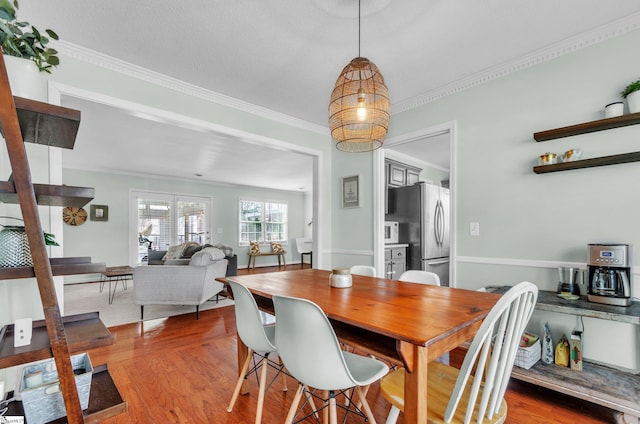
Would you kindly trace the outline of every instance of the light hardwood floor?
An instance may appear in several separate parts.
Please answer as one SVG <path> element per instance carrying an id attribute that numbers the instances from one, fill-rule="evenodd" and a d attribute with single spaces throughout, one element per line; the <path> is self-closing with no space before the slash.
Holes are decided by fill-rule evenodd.
<path id="1" fill-rule="evenodd" d="M 254 422 L 258 385 L 253 379 L 249 394 L 239 398 L 232 413 L 226 411 L 237 378 L 236 339 L 235 320 L 233 306 L 200 312 L 200 320 L 195 320 L 195 313 L 163 319 L 119 326 L 110 329 L 117 339 L 114 345 L 89 351 L 93 364 L 107 363 L 113 378 L 128 406 L 128 412 L 103 422 L 110 423 L 208 423 L 242 424 Z M 553 424 L 579 423 L 584 424 L 613 422 L 612 411 L 588 403 L 512 380 L 506 396 L 509 409 L 507 423 L 514 424 L 548 423 Z M 296 383 L 291 378 L 288 392 L 282 392 L 282 384 L 279 378 L 267 392 L 262 423 L 269 424 L 283 422 L 295 391 Z M 369 392 L 368 398 L 378 423 L 384 423 L 390 405 L 379 394 L 379 387 L 376 383 Z M 362 419 L 350 416 L 347 423 L 363 423 Z M 254 272 L 274 271 L 278 268 L 257 268 Z M 452 363 L 460 358 L 453 352 Z M 300 266 L 288 266 L 287 269 L 296 269 Z M 397 423 L 403 423 L 402 415 Z"/>

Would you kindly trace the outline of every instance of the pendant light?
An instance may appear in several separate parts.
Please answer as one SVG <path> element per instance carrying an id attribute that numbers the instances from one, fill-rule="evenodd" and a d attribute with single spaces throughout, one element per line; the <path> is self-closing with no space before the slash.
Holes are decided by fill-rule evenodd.
<path id="1" fill-rule="evenodd" d="M 332 138 L 337 142 L 336 147 L 340 150 L 348 152 L 365 152 L 374 150 L 382 146 L 388 130 L 390 102 L 387 88 L 382 75 L 375 64 L 366 58 L 360 56 L 360 0 L 358 0 L 358 57 L 354 58 L 342 71 L 337 80 L 331 96 L 329 108 L 329 123 Z"/>

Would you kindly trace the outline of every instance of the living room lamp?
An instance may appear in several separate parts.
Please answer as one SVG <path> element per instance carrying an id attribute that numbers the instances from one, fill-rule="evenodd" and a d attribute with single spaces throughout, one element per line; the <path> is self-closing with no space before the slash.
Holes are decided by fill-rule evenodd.
<path id="1" fill-rule="evenodd" d="M 390 102 L 387 88 L 382 75 L 375 64 L 366 58 L 360 56 L 360 0 L 358 0 L 358 57 L 354 58 L 342 71 L 337 80 L 331 96 L 329 108 L 329 121 L 332 138 L 337 142 L 336 147 L 340 150 L 348 152 L 365 152 L 374 150 L 382 146 L 388 130 Z"/>

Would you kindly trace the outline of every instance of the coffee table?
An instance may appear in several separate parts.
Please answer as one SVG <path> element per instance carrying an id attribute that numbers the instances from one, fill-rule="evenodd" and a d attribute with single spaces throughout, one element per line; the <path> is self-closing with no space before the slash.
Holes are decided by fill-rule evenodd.
<path id="1" fill-rule="evenodd" d="M 123 290 L 127 290 L 127 280 L 133 279 L 133 268 L 129 266 L 116 266 L 114 267 L 106 267 L 102 274 L 100 286 L 100 292 L 102 294 L 105 283 L 109 282 L 109 304 L 112 304 L 118 284 L 118 282 L 122 282 Z M 112 282 L 114 283 L 112 292 Z"/>

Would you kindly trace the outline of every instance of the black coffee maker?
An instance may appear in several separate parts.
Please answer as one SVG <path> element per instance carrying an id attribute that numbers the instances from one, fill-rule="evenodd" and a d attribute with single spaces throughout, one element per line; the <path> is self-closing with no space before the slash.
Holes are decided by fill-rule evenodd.
<path id="1" fill-rule="evenodd" d="M 629 306 L 631 303 L 631 269 L 629 257 L 629 245 L 625 244 L 588 244 L 589 255 L 587 267 L 588 271 L 588 300 L 594 302 L 620 306 Z"/>

